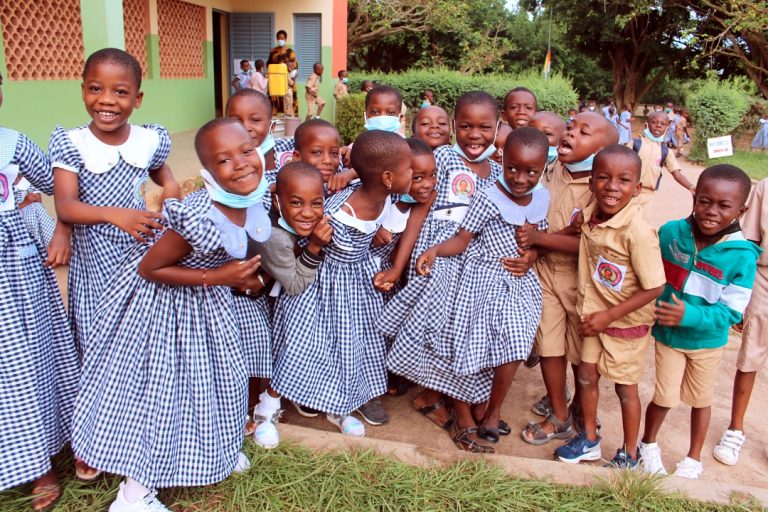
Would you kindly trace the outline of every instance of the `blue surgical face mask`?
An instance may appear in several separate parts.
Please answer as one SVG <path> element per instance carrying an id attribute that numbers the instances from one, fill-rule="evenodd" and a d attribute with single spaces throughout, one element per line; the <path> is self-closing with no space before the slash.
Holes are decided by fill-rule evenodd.
<path id="1" fill-rule="evenodd" d="M 278 47 L 282 47 L 285 46 L 286 42 L 285 40 L 277 40 L 277 45 Z"/>
<path id="2" fill-rule="evenodd" d="M 387 115 L 374 117 L 369 119 L 365 113 L 364 115 L 365 125 L 365 129 L 369 131 L 372 130 L 380 130 L 394 133 L 398 133 L 400 128 L 400 121 L 399 116 L 391 116 Z"/>
<path id="3" fill-rule="evenodd" d="M 415 199 L 409 194 L 405 194 L 400 197 L 400 201 L 407 203 L 414 204 L 418 203 L 419 202 Z"/>
<path id="4" fill-rule="evenodd" d="M 550 164 L 556 160 L 558 155 L 558 146 L 549 146 L 548 150 L 547 163 Z"/>
<path id="5" fill-rule="evenodd" d="M 500 175 L 497 180 L 502 186 L 509 194 L 514 196 L 514 194 L 502 175 Z M 541 182 L 537 182 L 537 184 L 524 194 L 526 195 L 530 195 L 539 190 L 543 189 L 544 187 Z"/>
<path id="6" fill-rule="evenodd" d="M 268 192 L 268 185 L 262 174 L 262 177 L 256 189 L 246 196 L 231 193 L 223 189 L 216 181 L 211 173 L 205 169 L 201 169 L 200 173 L 204 181 L 205 187 L 213 201 L 217 202 L 229 207 L 239 209 L 248 208 L 263 200 L 264 195 Z M 264 167 L 264 157 L 258 149 L 256 151 L 260 158 L 262 171 Z"/>
<path id="7" fill-rule="evenodd" d="M 469 158 L 463 151 L 457 142 L 452 146 L 452 150 L 467 161 L 472 163 L 476 163 L 484 161 L 491 157 L 497 150 L 496 146 L 492 143 L 486 148 L 482 154 L 477 157 L 473 159 Z M 496 128 L 494 133 L 493 140 L 495 141 L 498 133 L 499 123 L 497 120 Z M 454 119 L 453 128 L 455 134 L 456 132 L 455 121 Z"/>
<path id="8" fill-rule="evenodd" d="M 346 77 L 342 78 L 341 81 L 345 84 L 347 84 L 349 81 L 350 80 Z"/>
<path id="9" fill-rule="evenodd" d="M 272 134 L 272 128 L 274 125 L 275 121 L 272 121 L 270 125 L 269 131 L 263 142 L 260 144 L 259 148 L 264 156 L 270 151 L 274 149 L 275 145 L 275 140 Z"/>
<path id="10" fill-rule="evenodd" d="M 592 170 L 592 166 L 595 155 L 596 154 L 592 154 L 585 159 L 579 162 L 569 163 L 564 164 L 569 172 L 577 172 L 588 171 Z"/>
<path id="11" fill-rule="evenodd" d="M 278 219 L 278 225 L 290 233 L 297 236 L 300 236 L 285 220 L 281 215 Z"/>
<path id="12" fill-rule="evenodd" d="M 644 135 L 650 140 L 655 142 L 662 143 L 664 140 L 664 136 L 657 137 L 652 134 L 650 130 L 646 127 L 643 132 Z"/>

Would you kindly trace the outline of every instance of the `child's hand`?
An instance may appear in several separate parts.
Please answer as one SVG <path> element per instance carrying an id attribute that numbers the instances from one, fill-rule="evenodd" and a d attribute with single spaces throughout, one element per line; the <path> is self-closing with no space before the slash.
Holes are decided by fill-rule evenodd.
<path id="1" fill-rule="evenodd" d="M 389 268 L 389 269 L 376 273 L 374 277 L 373 282 L 375 289 L 383 292 L 390 291 L 401 278 L 401 272 L 393 268 Z"/>
<path id="2" fill-rule="evenodd" d="M 72 229 L 71 225 L 57 222 L 52 238 L 47 249 L 48 254 L 45 265 L 51 268 L 56 268 L 62 266 L 69 265 L 72 253 L 71 240 Z"/>
<path id="3" fill-rule="evenodd" d="M 685 303 L 676 297 L 674 293 L 671 295 L 672 303 L 670 303 L 659 301 L 655 310 L 656 319 L 659 325 L 672 327 L 680 325 L 685 311 Z"/>
<path id="4" fill-rule="evenodd" d="M 258 275 L 257 270 L 259 269 L 261 256 L 257 255 L 248 260 L 228 262 L 220 267 L 209 271 L 208 276 L 208 281 L 210 285 L 227 286 L 241 290 L 239 291 L 247 292 L 247 290 L 256 291 L 260 290 L 263 286 L 263 281 Z"/>
<path id="5" fill-rule="evenodd" d="M 374 247 L 378 247 L 386 245 L 392 241 L 392 233 L 388 230 L 381 226 L 377 231 L 373 239 L 372 244 Z"/>
<path id="6" fill-rule="evenodd" d="M 516 258 L 502 258 L 501 263 L 505 270 L 511 273 L 516 277 L 521 277 L 525 275 L 532 266 L 538 256 L 538 252 L 534 249 L 519 249 L 520 257 Z"/>
<path id="7" fill-rule="evenodd" d="M 743 333 L 744 325 L 743 319 L 742 321 L 732 326 L 733 330 L 739 333 Z"/>
<path id="8" fill-rule="evenodd" d="M 523 249 L 526 249 L 532 246 L 536 245 L 539 233 L 536 226 L 526 222 L 524 225 L 517 228 L 515 236 L 518 246 Z"/>
<path id="9" fill-rule="evenodd" d="M 574 229 L 575 234 L 580 235 L 581 231 L 584 221 L 584 216 L 582 211 L 580 209 L 573 217 L 570 223 L 570 227 Z"/>
<path id="10" fill-rule="evenodd" d="M 431 267 L 435 260 L 437 256 L 437 251 L 435 247 L 431 247 L 428 249 L 418 257 L 416 264 L 416 271 L 419 275 L 424 276 L 429 275 Z"/>
<path id="11" fill-rule="evenodd" d="M 351 152 L 351 145 L 346 146 L 341 146 L 339 152 L 343 166 L 346 168 L 349 168 L 351 164 L 350 158 Z"/>
<path id="12" fill-rule="evenodd" d="M 599 311 L 601 312 L 592 313 L 583 320 L 581 326 L 581 336 L 595 336 L 605 330 L 609 326 L 612 321 L 610 314 L 606 311 Z"/>
<path id="13" fill-rule="evenodd" d="M 113 208 L 110 213 L 110 222 L 123 231 L 129 234 L 137 240 L 141 242 L 149 242 L 148 237 L 152 237 L 155 230 L 160 230 L 164 228 L 158 221 L 163 216 L 159 213 L 123 208 Z"/>
<path id="14" fill-rule="evenodd" d="M 307 248 L 312 254 L 319 255 L 323 247 L 324 247 L 331 241 L 333 234 L 333 228 L 330 222 L 330 216 L 326 215 L 318 222 L 310 235 Z"/>
<path id="15" fill-rule="evenodd" d="M 329 192 L 336 192 L 345 188 L 349 185 L 350 182 L 357 178 L 357 174 L 353 171 L 349 170 L 344 171 L 335 173 L 329 179 L 327 183 L 327 187 Z"/>

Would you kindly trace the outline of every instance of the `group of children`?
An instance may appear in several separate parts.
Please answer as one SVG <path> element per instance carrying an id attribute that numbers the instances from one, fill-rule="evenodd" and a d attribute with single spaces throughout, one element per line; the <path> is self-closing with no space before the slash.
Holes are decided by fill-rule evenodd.
<path id="1" fill-rule="evenodd" d="M 110 512 L 167 510 L 156 497 L 158 487 L 210 485 L 250 466 L 241 449 L 244 433 L 265 449 L 278 446 L 282 404 L 291 402 L 302 416 L 323 415 L 345 435 L 364 436 L 365 424 L 378 425 L 389 421 L 379 396 L 404 394 L 411 382 L 424 387 L 412 403 L 419 412 L 448 432 L 459 449 L 493 454 L 493 444 L 513 430 L 500 413 L 519 366 L 533 352 L 539 355 L 547 395 L 532 408 L 547 417 L 522 429 L 522 440 L 535 444 L 567 439 L 554 455 L 565 463 L 600 459 L 597 380 L 613 379 L 621 402 L 624 443 L 609 464 L 664 472 L 656 437 L 667 411 L 681 399 L 693 407 L 691 449 L 676 473 L 693 479 L 701 474 L 700 453 L 708 425 L 714 378 L 730 326 L 740 322 L 750 297 L 760 247 L 766 242 L 762 188 L 758 188 L 744 233 L 739 224 L 752 185 L 742 171 L 724 164 L 707 169 L 693 188 L 661 145 L 653 115 L 642 138 L 620 145 L 612 122 L 591 111 L 565 121 L 554 113 L 538 111 L 535 94 L 522 87 L 509 91 L 500 112 L 496 99 L 482 91 L 467 92 L 457 100 L 452 117 L 429 98 L 413 119 L 413 138 L 401 137 L 402 96 L 385 84 L 370 88 L 365 101 L 366 132 L 344 147 L 335 126 L 318 118 L 305 121 L 291 138 L 273 139 L 271 100 L 255 89 L 239 89 L 226 104 L 226 116 L 206 123 L 194 137 L 204 188 L 183 198 L 166 161 L 171 146 L 168 134 L 160 125 L 130 125 L 129 117 L 142 101 L 140 65 L 125 51 L 104 48 L 87 58 L 83 73 L 83 100 L 91 121 L 81 128 L 53 130 L 47 156 L 22 134 L 0 129 L 0 184 L 4 184 L 0 232 L 5 239 L 0 306 L 5 313 L 2 370 L 15 385 L 1 389 L 0 444 L 11 457 L 0 467 L 0 489 L 34 480 L 33 508 L 46 509 L 62 494 L 50 458 L 71 440 L 77 475 L 89 481 L 103 471 L 125 476 Z M 657 234 L 642 217 L 664 166 L 695 195 L 692 217 L 664 225 Z M 58 218 L 48 249 L 25 228 L 12 188 L 18 174 L 55 199 Z M 755 353 L 740 362 L 737 385 L 747 386 L 765 360 L 764 307 L 749 306 L 744 325 L 744 345 Z M 641 441 L 638 385 L 652 333 L 656 340 L 656 389 Z M 743 442 L 743 409 L 715 450 L 733 464 Z M 150 178 L 163 189 L 163 213 L 147 212 L 142 186 Z M 50 266 L 70 262 L 67 316 Z M 568 362 L 578 379 L 570 407 L 566 384 Z M 766 279 L 760 272 L 754 300 L 765 300 Z"/>

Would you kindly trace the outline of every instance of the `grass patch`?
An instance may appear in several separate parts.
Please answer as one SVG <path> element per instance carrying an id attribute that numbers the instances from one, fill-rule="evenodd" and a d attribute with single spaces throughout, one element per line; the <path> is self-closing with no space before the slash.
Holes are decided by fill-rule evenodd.
<path id="1" fill-rule="evenodd" d="M 758 151 L 740 150 L 736 149 L 733 156 L 713 159 L 706 159 L 700 164 L 706 167 L 718 164 L 729 164 L 734 165 L 740 168 L 752 178 L 758 180 L 768 177 L 768 151 Z"/>
<path id="2" fill-rule="evenodd" d="M 491 462 L 479 459 L 425 469 L 413 467 L 369 452 L 315 453 L 287 442 L 271 452 L 258 451 L 252 443 L 247 443 L 246 450 L 253 464 L 248 473 L 231 477 L 217 485 L 200 488 L 162 490 L 160 497 L 174 511 L 194 512 L 299 511 L 410 511 L 659 511 L 692 511 L 699 512 L 761 510 L 758 501 L 741 498 L 728 507 L 690 500 L 675 494 L 664 494 L 659 489 L 660 479 L 633 472 L 617 472 L 615 477 L 590 487 L 557 485 L 545 482 L 511 478 Z M 64 494 L 55 511 L 60 512 L 105 512 L 114 498 L 119 480 L 116 476 L 105 477 L 90 485 L 73 480 L 71 454 L 58 457 L 57 464 L 63 474 Z M 0 493 L 0 510 L 7 512 L 29 512 L 29 485 Z"/>

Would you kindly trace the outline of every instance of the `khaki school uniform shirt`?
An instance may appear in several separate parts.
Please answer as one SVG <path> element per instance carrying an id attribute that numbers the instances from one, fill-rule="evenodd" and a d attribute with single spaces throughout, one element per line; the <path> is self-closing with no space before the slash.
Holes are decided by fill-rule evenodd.
<path id="1" fill-rule="evenodd" d="M 740 221 L 744 237 L 749 240 L 760 242 L 760 247 L 764 250 L 757 262 L 759 272 L 768 278 L 768 197 L 766 194 L 766 187 L 768 183 L 768 178 L 763 178 L 755 187 L 748 203 L 748 208 Z"/>
<path id="2" fill-rule="evenodd" d="M 550 204 L 547 216 L 549 226 L 548 233 L 556 233 L 569 225 L 574 215 L 585 208 L 594 199 L 589 187 L 589 176 L 574 180 L 563 164 L 557 160 L 545 185 L 550 193 Z M 541 258 L 551 263 L 557 265 L 564 264 L 571 264 L 575 267 L 578 259 L 578 255 L 552 251 Z"/>
<path id="3" fill-rule="evenodd" d="M 643 188 L 655 191 L 660 176 L 662 171 L 661 160 L 661 144 L 653 141 L 641 134 L 641 146 L 638 155 L 642 161 L 641 176 L 641 181 Z M 670 149 L 665 160 L 664 167 L 670 172 L 681 169 L 679 164 L 672 149 Z M 633 143 L 631 139 L 626 145 L 632 149 Z"/>
<path id="4" fill-rule="evenodd" d="M 343 82 L 339 81 L 335 84 L 333 95 L 336 100 L 339 100 L 340 98 L 349 94 L 347 86 Z"/>
<path id="5" fill-rule="evenodd" d="M 306 91 L 307 96 L 317 97 L 318 96 L 320 77 L 316 73 L 312 73 L 308 78 L 305 85 Z"/>
<path id="6" fill-rule="evenodd" d="M 596 210 L 596 203 L 592 204 L 585 209 L 579 253 L 579 289 L 577 309 L 582 318 L 599 311 L 604 311 L 625 301 L 637 291 L 656 288 L 666 283 L 658 237 L 655 231 L 643 218 L 641 207 L 632 199 L 628 205 L 609 220 L 593 226 L 589 224 L 589 220 Z M 626 328 L 654 324 L 654 300 L 613 323 L 609 327 Z"/>

